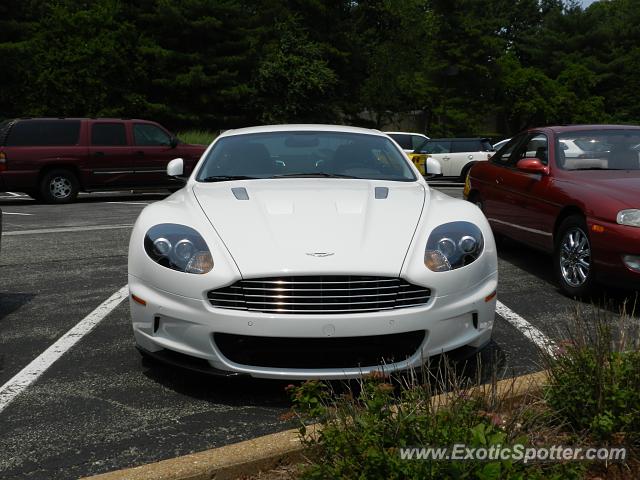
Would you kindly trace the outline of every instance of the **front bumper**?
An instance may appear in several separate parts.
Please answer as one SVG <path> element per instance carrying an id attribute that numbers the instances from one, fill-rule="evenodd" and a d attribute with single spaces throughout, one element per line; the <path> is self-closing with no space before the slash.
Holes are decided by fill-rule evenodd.
<path id="1" fill-rule="evenodd" d="M 623 255 L 640 255 L 640 228 L 634 227 L 593 219 L 587 219 L 589 234 L 592 245 L 596 277 L 600 282 L 635 290 L 640 289 L 640 273 L 632 270 L 626 266 L 623 260 Z"/>
<path id="2" fill-rule="evenodd" d="M 485 300 L 497 289 L 497 275 L 493 274 L 463 291 L 443 296 L 435 296 L 424 306 L 360 314 L 273 314 L 213 308 L 206 298 L 192 298 L 173 294 L 153 287 L 133 275 L 129 275 L 130 293 L 146 301 L 145 306 L 130 299 L 131 314 L 135 338 L 139 348 L 153 355 L 166 350 L 206 361 L 215 372 L 231 374 L 247 374 L 255 377 L 289 379 L 338 379 L 354 377 L 380 370 L 388 372 L 421 367 L 428 357 L 450 351 L 463 346 L 480 347 L 489 341 L 493 325 L 496 299 Z M 248 355 L 238 355 L 234 361 L 224 354 L 216 338 L 231 336 L 247 340 L 271 337 L 276 343 L 264 342 L 275 346 L 278 338 L 284 342 L 319 345 L 326 339 L 328 347 L 325 355 L 330 358 L 334 353 L 331 346 L 338 342 L 343 348 L 350 339 L 375 338 L 377 342 L 401 338 L 410 332 L 420 332 L 421 341 L 412 353 L 401 360 L 381 366 L 356 364 L 329 368 L 313 367 L 296 368 L 296 364 L 309 364 L 300 348 L 292 349 L 292 355 L 301 355 L 299 363 L 293 356 L 279 365 L 277 360 L 255 364 Z M 280 358 L 285 358 L 287 352 L 279 351 Z"/>

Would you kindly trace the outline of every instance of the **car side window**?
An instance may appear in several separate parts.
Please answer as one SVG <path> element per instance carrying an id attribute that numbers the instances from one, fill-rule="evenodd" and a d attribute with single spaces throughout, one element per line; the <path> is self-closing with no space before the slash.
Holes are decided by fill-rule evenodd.
<path id="1" fill-rule="evenodd" d="M 451 153 L 451 141 L 433 140 L 435 141 L 429 140 L 420 147 L 420 151 L 426 153 L 430 154 Z"/>
<path id="2" fill-rule="evenodd" d="M 91 143 L 95 146 L 127 146 L 127 141 L 124 123 L 116 122 L 101 122 L 99 123 L 93 123 L 91 130 Z"/>
<path id="3" fill-rule="evenodd" d="M 475 140 L 459 140 L 452 142 L 451 151 L 454 153 L 470 152 L 474 152 L 481 151 L 482 149 L 480 142 Z"/>
<path id="4" fill-rule="evenodd" d="M 169 146 L 171 143 L 171 137 L 166 132 L 154 125 L 150 124 L 134 124 L 133 130 L 134 136 L 134 144 L 140 146 Z"/>
<path id="5" fill-rule="evenodd" d="M 520 135 L 513 138 L 493 155 L 490 160 L 492 163 L 503 166 L 509 166 L 516 163 L 516 161 L 513 154 L 516 149 L 522 142 L 524 138 L 524 135 Z"/>
<path id="6" fill-rule="evenodd" d="M 546 135 L 538 133 L 535 133 L 528 136 L 526 140 L 519 145 L 511 156 L 510 165 L 515 165 L 520 160 L 526 158 L 538 158 L 544 165 L 548 165 L 548 140 Z"/>
<path id="7" fill-rule="evenodd" d="M 74 120 L 23 120 L 15 123 L 9 132 L 6 142 L 6 146 L 66 146 L 75 145 L 78 143 L 80 128 L 80 121 Z"/>
<path id="8" fill-rule="evenodd" d="M 412 135 L 411 137 L 411 141 L 412 143 L 408 148 L 415 150 L 417 149 L 424 143 L 425 139 L 423 136 L 416 135 Z"/>

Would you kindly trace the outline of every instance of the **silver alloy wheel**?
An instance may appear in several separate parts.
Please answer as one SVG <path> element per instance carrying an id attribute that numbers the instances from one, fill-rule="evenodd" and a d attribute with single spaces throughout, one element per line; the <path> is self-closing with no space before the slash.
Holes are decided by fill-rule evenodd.
<path id="1" fill-rule="evenodd" d="M 565 282 L 572 287 L 580 287 L 585 283 L 588 277 L 590 269 L 591 254 L 589 241 L 587 236 L 583 230 L 577 227 L 571 227 L 565 234 L 562 240 L 559 257 L 561 273 Z"/>
<path id="2" fill-rule="evenodd" d="M 72 183 L 67 177 L 63 176 L 55 176 L 50 180 L 49 185 L 49 189 L 53 197 L 57 199 L 62 199 L 66 198 L 70 196 L 72 191 Z"/>

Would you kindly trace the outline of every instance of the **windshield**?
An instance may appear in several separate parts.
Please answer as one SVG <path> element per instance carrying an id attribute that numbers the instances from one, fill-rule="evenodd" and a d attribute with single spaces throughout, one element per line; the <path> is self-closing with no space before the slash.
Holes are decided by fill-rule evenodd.
<path id="1" fill-rule="evenodd" d="M 563 133 L 558 136 L 557 153 L 557 162 L 559 167 L 568 170 L 640 170 L 640 129 L 622 129 L 618 130 L 604 129 L 589 130 Z"/>
<path id="2" fill-rule="evenodd" d="M 251 179 L 306 177 L 351 178 L 402 181 L 412 181 L 416 179 L 403 152 L 396 147 L 388 137 L 354 133 L 299 131 L 290 131 L 234 135 L 219 139 L 207 156 L 195 179 L 200 182 Z"/>

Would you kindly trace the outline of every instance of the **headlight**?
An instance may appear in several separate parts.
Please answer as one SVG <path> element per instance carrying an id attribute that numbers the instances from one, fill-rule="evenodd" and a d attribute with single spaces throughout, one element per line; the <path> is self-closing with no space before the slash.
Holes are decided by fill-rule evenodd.
<path id="1" fill-rule="evenodd" d="M 424 262 L 426 267 L 435 272 L 447 271 L 459 268 L 469 264 L 476 260 L 482 252 L 484 245 L 482 233 L 478 227 L 470 222 L 459 221 L 441 225 L 434 229 L 429 237 L 425 251 Z"/>
<path id="2" fill-rule="evenodd" d="M 213 259 L 206 243 L 199 233 L 192 228 L 177 224 L 160 224 L 151 228 L 146 234 L 144 240 L 144 248 L 149 257 L 162 266 L 185 273 L 202 274 L 209 272 L 213 267 Z"/>
<path id="3" fill-rule="evenodd" d="M 636 209 L 629 209 L 618 212 L 616 220 L 618 224 L 636 227 L 640 227 L 640 210 Z"/>

